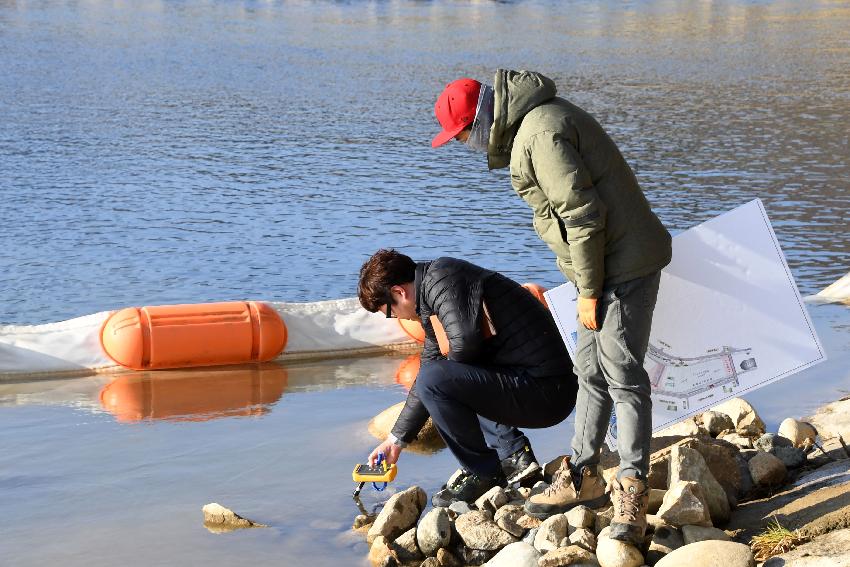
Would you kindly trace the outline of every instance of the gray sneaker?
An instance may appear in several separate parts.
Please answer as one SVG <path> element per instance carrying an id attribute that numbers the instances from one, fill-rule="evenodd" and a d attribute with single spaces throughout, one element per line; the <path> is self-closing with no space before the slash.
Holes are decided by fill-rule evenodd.
<path id="1" fill-rule="evenodd" d="M 463 501 L 471 504 L 482 495 L 495 486 L 508 486 L 505 477 L 501 472 L 495 476 L 480 476 L 474 473 L 467 471 L 463 471 L 463 474 L 448 483 L 447 487 L 437 492 L 433 495 L 431 500 L 434 507 L 448 507 L 454 502 Z"/>

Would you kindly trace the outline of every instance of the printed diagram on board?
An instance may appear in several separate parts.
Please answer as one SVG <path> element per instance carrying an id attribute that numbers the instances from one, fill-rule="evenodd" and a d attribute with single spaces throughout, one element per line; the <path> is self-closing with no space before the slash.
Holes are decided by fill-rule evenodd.
<path id="1" fill-rule="evenodd" d="M 693 401 L 704 402 L 721 394 L 720 399 L 728 398 L 740 385 L 739 375 L 758 369 L 756 360 L 752 355 L 752 348 L 734 348 L 727 346 L 707 350 L 705 355 L 693 357 L 682 357 L 670 354 L 671 347 L 666 343 L 659 341 L 668 351 L 651 343 L 648 347 L 644 367 L 649 375 L 655 407 L 671 412 L 680 412 L 690 410 Z M 612 412 L 607 435 L 607 440 L 610 448 L 616 451 L 617 429 L 616 413 Z"/>
<path id="2" fill-rule="evenodd" d="M 725 346 L 709 349 L 704 355 L 693 357 L 682 357 L 671 353 L 672 349 L 669 344 L 659 341 L 660 346 L 650 343 L 647 352 L 644 366 L 648 372 L 654 397 L 661 409 L 674 412 L 688 410 L 693 401 L 703 402 L 722 392 L 724 398 L 735 391 L 740 385 L 740 375 L 757 369 L 756 359 L 752 355 L 752 348 L 736 348 Z"/>

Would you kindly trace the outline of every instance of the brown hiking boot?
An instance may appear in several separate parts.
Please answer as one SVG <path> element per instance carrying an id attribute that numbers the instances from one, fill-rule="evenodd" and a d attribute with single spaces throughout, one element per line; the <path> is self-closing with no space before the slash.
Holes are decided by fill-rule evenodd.
<path id="1" fill-rule="evenodd" d="M 613 489 L 611 495 L 614 508 L 614 515 L 610 527 L 610 538 L 622 541 L 635 546 L 643 545 L 644 536 L 647 525 L 646 515 L 649 501 L 649 490 L 646 483 L 637 478 L 629 477 L 624 477 L 621 482 L 613 478 L 611 482 Z"/>
<path id="2" fill-rule="evenodd" d="M 606 504 L 608 500 L 608 496 L 605 491 L 605 484 L 596 467 L 584 467 L 580 479 L 580 486 L 576 488 L 573 477 L 573 473 L 569 466 L 569 457 L 565 457 L 560 467 L 553 476 L 550 486 L 541 493 L 530 496 L 526 501 L 524 508 L 528 515 L 540 519 L 544 519 L 554 514 L 563 513 L 579 505 L 584 505 L 590 508 L 596 508 Z"/>

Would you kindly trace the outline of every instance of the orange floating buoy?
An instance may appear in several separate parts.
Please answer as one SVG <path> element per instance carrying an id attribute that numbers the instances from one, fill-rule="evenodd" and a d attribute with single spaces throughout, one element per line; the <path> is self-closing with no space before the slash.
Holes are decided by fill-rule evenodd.
<path id="1" fill-rule="evenodd" d="M 397 369 L 395 376 L 395 382 L 403 386 L 408 390 L 411 388 L 417 377 L 421 364 L 421 354 L 415 354 L 410 356 L 409 356 L 402 361 Z"/>
<path id="2" fill-rule="evenodd" d="M 409 337 L 420 344 L 424 344 L 425 340 L 425 333 L 424 329 L 419 321 L 402 319 L 398 319 L 400 326 Z M 432 323 L 441 353 L 445 356 L 449 351 L 449 343 L 443 327 L 435 315 L 430 316 L 431 323 Z"/>
<path id="3" fill-rule="evenodd" d="M 543 287 L 538 284 L 532 283 L 525 283 L 521 285 L 524 287 L 548 309 L 549 309 L 548 303 L 545 298 L 544 294 L 547 290 Z"/>
<path id="4" fill-rule="evenodd" d="M 424 344 L 425 338 L 425 333 L 424 329 L 419 321 L 403 319 L 397 319 L 398 322 L 403 331 L 413 340 L 421 344 Z"/>
<path id="5" fill-rule="evenodd" d="M 160 369 L 261 362 L 273 359 L 284 349 L 287 341 L 287 329 L 279 314 L 270 306 L 263 302 L 236 302 L 157 306 L 123 309 L 111 315 L 101 328 L 100 341 L 104 352 L 119 365 L 136 370 Z"/>

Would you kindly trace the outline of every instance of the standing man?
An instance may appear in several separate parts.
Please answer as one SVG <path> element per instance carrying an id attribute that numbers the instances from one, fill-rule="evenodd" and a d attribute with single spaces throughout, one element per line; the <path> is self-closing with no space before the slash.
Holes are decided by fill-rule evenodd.
<path id="1" fill-rule="evenodd" d="M 403 446 L 414 440 L 429 416 L 462 468 L 432 500 L 433 506 L 447 506 L 457 500 L 472 502 L 495 485 L 505 486 L 509 477 L 514 482 L 539 470 L 527 438 L 516 427 L 545 428 L 561 422 L 571 413 L 575 403 L 577 380 L 570 368 L 571 362 L 551 314 L 529 291 L 503 275 L 455 258 L 441 258 L 420 264 L 395 250 L 379 250 L 361 267 L 358 291 L 359 299 L 365 310 L 421 322 L 426 334 L 420 370 L 388 438 L 369 455 L 370 464 L 383 452 L 388 463 L 395 463 Z M 446 355 L 441 354 L 434 327 L 437 323 L 443 328 L 450 347 Z"/>
<path id="2" fill-rule="evenodd" d="M 531 206 L 535 231 L 556 255 L 558 268 L 577 287 L 579 328 L 575 372 L 580 379 L 571 459 L 566 457 L 547 491 L 528 498 L 525 511 L 540 518 L 583 504 L 593 506 L 605 501 L 605 486 L 601 475 L 600 452 L 613 408 L 616 412 L 620 466 L 610 494 L 615 508 L 610 537 L 634 544 L 643 542 L 648 502 L 647 477 L 652 426 L 649 378 L 643 365 L 659 283 L 660 270 L 671 261 L 671 237 L 647 203 L 633 172 L 610 137 L 590 114 L 559 96 L 553 81 L 536 72 L 497 70 L 492 88 L 472 79 L 461 79 L 449 84 L 437 100 L 434 111 L 443 131 L 432 140 L 435 148 L 454 138 L 487 155 L 489 169 L 509 167 L 514 190 Z"/>

